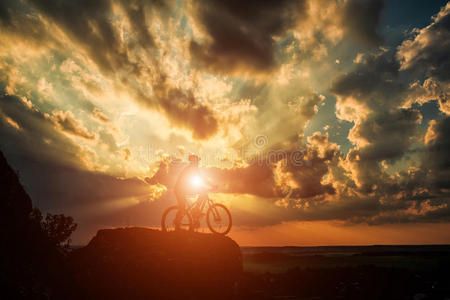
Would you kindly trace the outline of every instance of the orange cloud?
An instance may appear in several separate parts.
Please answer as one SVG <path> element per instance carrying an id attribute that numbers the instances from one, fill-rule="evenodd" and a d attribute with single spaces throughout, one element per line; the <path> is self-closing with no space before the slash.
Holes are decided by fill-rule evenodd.
<path id="1" fill-rule="evenodd" d="M 72 112 L 68 111 L 64 112 L 60 111 L 54 111 L 50 117 L 57 127 L 63 131 L 73 135 L 81 137 L 92 141 L 95 137 L 95 135 L 90 133 L 83 125 L 80 121 L 75 118 Z"/>

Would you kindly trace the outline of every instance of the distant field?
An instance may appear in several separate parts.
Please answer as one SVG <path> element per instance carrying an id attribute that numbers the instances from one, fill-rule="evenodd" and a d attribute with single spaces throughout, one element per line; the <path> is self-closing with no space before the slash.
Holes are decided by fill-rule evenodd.
<path id="1" fill-rule="evenodd" d="M 291 269 L 297 268 L 304 269 L 321 269 L 343 267 L 352 267 L 367 266 L 384 267 L 423 271 L 435 269 L 441 263 L 450 261 L 450 245 L 428 245 L 426 246 L 376 246 L 310 247 L 242 247 L 244 266 L 244 271 L 255 273 L 283 273 Z"/>

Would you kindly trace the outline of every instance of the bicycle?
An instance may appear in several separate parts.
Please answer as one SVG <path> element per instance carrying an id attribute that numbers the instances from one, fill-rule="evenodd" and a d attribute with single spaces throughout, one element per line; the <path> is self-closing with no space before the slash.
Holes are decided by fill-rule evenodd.
<path id="1" fill-rule="evenodd" d="M 181 218 L 180 229 L 192 231 L 200 227 L 201 218 L 205 216 L 208 227 L 211 232 L 218 234 L 226 235 L 231 230 L 232 224 L 232 217 L 230 212 L 226 206 L 220 203 L 215 203 L 208 197 L 207 193 L 202 193 L 196 201 L 187 206 L 185 213 Z M 162 216 L 161 223 L 161 227 L 163 232 L 175 231 L 176 227 L 174 220 L 178 211 L 178 206 L 174 205 L 166 209 Z M 204 210 L 207 206 L 207 211 L 205 215 Z"/>

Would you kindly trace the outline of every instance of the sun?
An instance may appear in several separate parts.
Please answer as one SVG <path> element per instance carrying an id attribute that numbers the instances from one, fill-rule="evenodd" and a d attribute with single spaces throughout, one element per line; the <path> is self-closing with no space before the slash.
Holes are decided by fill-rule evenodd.
<path id="1" fill-rule="evenodd" d="M 191 182 L 194 187 L 201 187 L 203 185 L 203 181 L 201 177 L 197 175 L 196 175 L 191 178 Z"/>

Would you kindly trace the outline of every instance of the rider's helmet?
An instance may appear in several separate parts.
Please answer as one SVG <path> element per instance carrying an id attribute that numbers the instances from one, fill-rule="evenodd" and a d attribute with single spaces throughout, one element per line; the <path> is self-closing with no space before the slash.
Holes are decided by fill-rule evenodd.
<path id="1" fill-rule="evenodd" d="M 199 160 L 200 162 L 200 158 L 198 156 L 194 154 L 190 154 L 188 157 L 188 161 L 192 163 L 198 163 Z"/>

